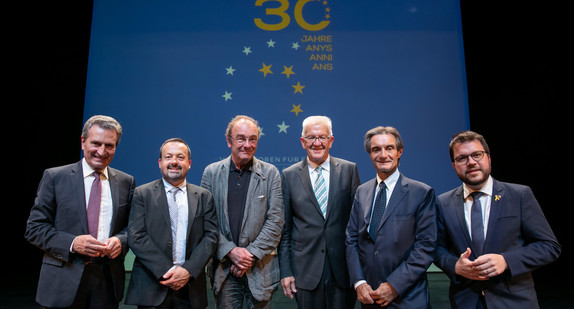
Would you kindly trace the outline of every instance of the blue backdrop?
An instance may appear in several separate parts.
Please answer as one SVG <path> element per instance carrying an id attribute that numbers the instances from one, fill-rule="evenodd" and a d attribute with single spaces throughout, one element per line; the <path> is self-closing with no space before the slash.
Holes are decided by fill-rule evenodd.
<path id="1" fill-rule="evenodd" d="M 198 185 L 205 165 L 230 155 L 224 135 L 228 121 L 237 114 L 249 115 L 258 120 L 263 132 L 256 156 L 282 169 L 302 159 L 305 155 L 299 141 L 302 120 L 309 115 L 327 115 L 333 120 L 334 142 L 331 154 L 358 163 L 362 182 L 376 176 L 363 144 L 363 136 L 367 130 L 379 125 L 397 127 L 406 145 L 399 170 L 407 176 L 427 183 L 441 193 L 459 184 L 448 158 L 448 143 L 452 134 L 469 127 L 459 0 L 413 1 L 368 0 L 356 1 L 267 0 L 247 1 L 105 1 L 95 0 L 94 5 L 84 113 L 85 120 L 95 114 L 105 114 L 116 118 L 124 126 L 124 134 L 112 166 L 132 174 L 139 185 L 159 178 L 158 158 L 159 146 L 169 137 L 182 137 L 192 148 L 192 168 L 187 180 Z"/>

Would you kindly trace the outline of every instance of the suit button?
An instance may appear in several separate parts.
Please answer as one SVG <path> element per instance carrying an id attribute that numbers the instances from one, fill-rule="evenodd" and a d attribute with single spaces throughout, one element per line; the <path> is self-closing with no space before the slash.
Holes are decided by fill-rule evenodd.
<path id="1" fill-rule="evenodd" d="M 377 255 L 378 255 L 379 251 L 375 251 L 374 254 Z"/>

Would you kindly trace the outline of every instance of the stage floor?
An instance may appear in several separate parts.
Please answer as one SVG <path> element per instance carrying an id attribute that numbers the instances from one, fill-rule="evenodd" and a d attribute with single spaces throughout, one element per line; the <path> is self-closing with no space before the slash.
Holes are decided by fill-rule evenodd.
<path id="1" fill-rule="evenodd" d="M 23 278 L 12 278 L 13 280 L 3 282 L 2 285 L 0 301 L 0 309 L 37 309 L 41 307 L 34 301 L 37 277 L 33 276 L 27 276 Z M 556 309 L 574 308 L 574 299 L 571 294 L 572 289 L 572 285 L 567 286 L 559 284 L 555 286 L 546 286 L 537 282 L 536 284 L 541 308 Z M 449 283 L 448 279 L 443 273 L 437 272 L 429 272 L 428 275 L 430 288 L 431 304 L 433 309 L 445 309 L 449 308 L 448 293 L 448 287 Z M 281 291 L 277 291 L 273 297 L 271 309 L 281 309 L 296 308 L 296 303 L 283 295 Z M 209 304 L 207 308 L 215 308 L 214 305 L 212 294 L 208 292 Z M 119 309 L 133 309 L 137 306 L 130 306 L 122 303 Z M 360 308 L 358 302 L 355 308 Z M 129 272 L 126 280 L 129 280 Z"/>

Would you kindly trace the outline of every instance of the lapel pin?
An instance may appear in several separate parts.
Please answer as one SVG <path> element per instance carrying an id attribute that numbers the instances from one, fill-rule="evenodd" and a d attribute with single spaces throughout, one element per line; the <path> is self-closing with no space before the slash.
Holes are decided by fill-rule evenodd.
<path id="1" fill-rule="evenodd" d="M 495 195 L 495 201 L 499 201 L 501 199 L 501 195 Z"/>

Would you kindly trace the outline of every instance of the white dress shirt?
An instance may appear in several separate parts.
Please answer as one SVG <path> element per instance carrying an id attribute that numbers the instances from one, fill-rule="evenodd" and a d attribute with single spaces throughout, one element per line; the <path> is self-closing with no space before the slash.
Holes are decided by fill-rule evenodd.
<path id="1" fill-rule="evenodd" d="M 492 178 L 490 175 L 488 179 L 483 187 L 479 190 L 472 190 L 465 185 L 463 185 L 464 197 L 464 212 L 466 224 L 472 240 L 471 217 L 471 211 L 473 202 L 473 198 L 469 195 L 475 191 L 479 191 L 483 193 L 479 198 L 481 204 L 482 210 L 483 225 L 484 235 L 484 239 L 486 239 L 488 225 L 491 206 L 492 195 L 493 189 L 493 183 Z"/>

